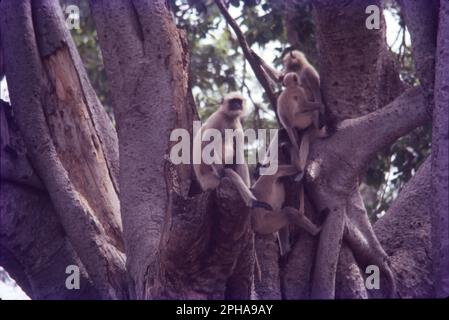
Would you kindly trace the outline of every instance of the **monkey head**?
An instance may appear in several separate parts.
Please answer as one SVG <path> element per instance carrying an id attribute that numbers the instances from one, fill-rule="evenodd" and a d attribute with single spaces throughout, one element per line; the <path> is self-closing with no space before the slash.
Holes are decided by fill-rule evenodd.
<path id="1" fill-rule="evenodd" d="M 241 117 L 245 111 L 245 99 L 240 92 L 232 92 L 230 93 L 229 93 L 225 96 L 221 105 L 221 108 L 224 113 L 230 117 Z"/>
<path id="2" fill-rule="evenodd" d="M 304 54 L 301 51 L 297 50 L 293 50 L 286 54 L 283 59 L 283 63 L 285 70 L 290 71 L 296 72 L 300 71 L 303 67 L 306 61 L 307 61 Z"/>
<path id="3" fill-rule="evenodd" d="M 294 87 L 299 85 L 299 80 L 298 75 L 294 72 L 290 72 L 286 74 L 285 74 L 283 78 L 283 85 L 286 87 Z"/>

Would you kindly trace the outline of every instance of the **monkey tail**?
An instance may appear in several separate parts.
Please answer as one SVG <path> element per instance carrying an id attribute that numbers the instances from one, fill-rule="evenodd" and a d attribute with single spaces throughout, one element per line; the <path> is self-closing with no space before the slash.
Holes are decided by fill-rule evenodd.
<path id="1" fill-rule="evenodd" d="M 255 249 L 254 253 L 255 251 L 255 269 L 258 281 L 261 282 L 262 280 L 262 273 L 261 268 L 258 257 L 257 252 Z"/>

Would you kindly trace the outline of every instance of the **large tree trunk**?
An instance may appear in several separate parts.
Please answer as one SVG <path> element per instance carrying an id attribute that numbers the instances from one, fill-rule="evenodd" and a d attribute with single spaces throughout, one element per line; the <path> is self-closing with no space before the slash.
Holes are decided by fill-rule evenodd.
<path id="1" fill-rule="evenodd" d="M 188 85 L 188 66 L 189 58 L 184 33 L 177 29 L 165 1 L 90 1 L 113 94 L 114 110 L 118 129 L 120 156 L 120 199 L 131 296 L 138 299 L 165 298 L 249 298 L 251 292 L 253 256 L 253 239 L 249 225 L 249 212 L 230 185 L 226 183 L 214 193 L 190 196 L 192 169 L 190 165 L 172 165 L 168 160 L 171 144 L 169 137 L 174 128 L 184 128 L 191 133 L 195 112 Z"/>
<path id="2" fill-rule="evenodd" d="M 435 104 L 433 114 L 432 157 L 432 207 L 433 211 L 432 218 L 432 257 L 434 265 L 433 271 L 435 284 L 435 296 L 446 299 L 449 295 L 449 170 L 448 166 L 449 156 L 449 65 L 449 5 L 448 1 L 441 1 L 440 16 L 438 27 L 438 32 L 434 95 Z"/>
<path id="3" fill-rule="evenodd" d="M 189 59 L 185 35 L 177 28 L 164 0 L 92 0 L 91 4 L 112 94 L 117 134 L 92 89 L 56 1 L 4 0 L 0 4 L 1 45 L 12 105 L 1 104 L 1 143 L 0 262 L 32 298 L 53 298 L 152 299 L 156 298 L 247 299 L 251 297 L 254 263 L 254 240 L 249 213 L 230 181 L 225 179 L 215 192 L 197 192 L 190 165 L 173 165 L 168 159 L 171 145 L 170 135 L 173 129 L 182 128 L 191 133 L 196 112 L 188 83 Z M 431 276 L 429 226 L 432 220 L 435 266 L 439 296 L 447 292 L 447 246 L 438 249 L 439 239 L 447 239 L 447 174 L 444 162 L 447 157 L 447 70 L 447 28 L 448 10 L 444 4 L 440 13 L 436 82 L 432 87 L 432 63 L 416 56 L 424 86 L 405 90 L 386 48 L 384 21 L 380 30 L 366 30 L 364 8 L 373 1 L 340 2 L 321 0 L 314 3 L 319 48 L 323 95 L 336 132 L 329 138 L 316 141 L 311 148 L 309 166 L 305 177 L 307 214 L 316 223 L 324 223 L 320 237 L 313 237 L 292 228 L 293 247 L 289 256 L 280 260 L 274 236 L 259 237 L 256 245 L 263 279 L 255 282 L 257 296 L 262 299 L 354 298 L 385 297 L 391 287 L 391 276 L 397 279 L 397 294 L 401 297 L 431 297 L 433 288 Z M 434 130 L 434 152 L 403 190 L 386 215 L 372 229 L 358 189 L 358 178 L 374 154 L 418 126 L 428 122 L 433 87 L 435 91 Z M 363 272 L 368 264 L 376 264 L 381 268 L 382 286 L 380 291 L 366 291 Z M 81 290 L 65 290 L 65 267 L 78 264 L 81 271 Z M 288 185 L 287 204 L 298 206 L 298 184 Z M 419 10 L 411 10 L 406 19 L 412 19 Z M 432 197 L 435 211 L 430 211 Z"/>

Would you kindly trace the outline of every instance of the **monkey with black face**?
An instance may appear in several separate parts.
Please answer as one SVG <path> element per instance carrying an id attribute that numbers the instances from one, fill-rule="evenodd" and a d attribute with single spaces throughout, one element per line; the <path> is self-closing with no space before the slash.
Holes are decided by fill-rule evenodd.
<path id="1" fill-rule="evenodd" d="M 322 105 L 318 102 L 309 101 L 305 90 L 300 85 L 299 79 L 296 73 L 291 72 L 286 74 L 283 78 L 283 82 L 285 88 L 278 97 L 278 113 L 281 124 L 286 130 L 292 145 L 292 157 L 295 163 L 302 172 L 304 171 L 309 151 L 310 138 L 318 137 L 326 137 L 326 128 L 318 129 L 313 125 Z M 303 130 L 312 127 L 312 129 L 304 133 L 301 142 L 301 147 L 298 143 L 299 139 L 296 129 Z"/>
<path id="2" fill-rule="evenodd" d="M 197 142 L 203 146 L 207 143 L 202 140 L 203 136 L 210 129 L 215 129 L 220 132 L 222 139 L 221 147 L 216 154 L 214 154 L 215 163 L 207 164 L 203 162 L 193 165 L 196 177 L 203 191 L 213 190 L 217 188 L 222 178 L 226 177 L 230 179 L 237 189 L 243 200 L 248 207 L 262 207 L 268 210 L 273 209 L 268 204 L 258 201 L 250 190 L 250 180 L 248 167 L 244 160 L 244 151 L 242 145 L 239 149 L 234 145 L 234 141 L 225 141 L 225 130 L 232 129 L 235 135 L 236 140 L 240 140 L 243 145 L 244 136 L 241 121 L 245 108 L 245 101 L 242 95 L 237 92 L 231 92 L 225 96 L 222 103 L 217 111 L 213 113 L 203 125 L 195 137 Z M 234 154 L 237 161 L 224 159 L 230 155 L 234 158 Z M 233 163 L 228 166 L 223 163 Z"/>
<path id="3" fill-rule="evenodd" d="M 314 119 L 316 118 L 321 106 L 320 102 L 315 102 L 307 100 L 307 95 L 303 87 L 300 86 L 299 79 L 296 73 L 292 72 L 286 74 L 283 78 L 284 89 L 278 98 L 278 113 L 281 124 L 286 130 L 292 145 L 291 149 L 292 161 L 300 171 L 300 175 L 295 180 L 300 181 L 304 175 L 307 160 L 309 152 L 310 141 L 318 137 L 323 137 L 327 136 L 326 127 L 319 129 L 314 126 Z M 300 214 L 304 215 L 305 210 L 304 205 L 304 185 L 300 184 Z M 299 138 L 296 129 L 305 130 L 302 136 L 300 147 L 299 145 Z"/>
<path id="4" fill-rule="evenodd" d="M 314 119 L 314 127 L 319 128 L 325 121 L 325 113 L 323 101 L 320 88 L 320 78 L 315 68 L 310 63 L 302 52 L 298 50 L 292 50 L 283 57 L 283 69 L 281 73 L 277 71 L 269 65 L 253 51 L 252 54 L 258 60 L 268 77 L 274 81 L 274 82 L 282 84 L 284 78 L 287 73 L 293 72 L 297 74 L 299 82 L 304 89 L 306 94 L 307 100 L 320 103 L 320 108 Z"/>

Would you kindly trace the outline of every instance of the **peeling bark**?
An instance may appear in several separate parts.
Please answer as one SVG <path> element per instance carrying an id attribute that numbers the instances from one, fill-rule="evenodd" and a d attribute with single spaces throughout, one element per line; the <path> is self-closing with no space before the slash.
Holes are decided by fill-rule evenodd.
<path id="1" fill-rule="evenodd" d="M 92 96 L 92 89 L 84 90 L 88 84 L 86 75 L 72 40 L 64 26 L 64 20 L 59 6 L 55 1 L 44 0 L 36 2 L 24 1 L 19 4 L 12 1 L 2 1 L 1 8 L 4 13 L 1 18 L 1 29 L 9 31 L 2 34 L 5 59 L 8 65 L 7 74 L 11 100 L 14 106 L 14 112 L 30 158 L 46 188 L 66 233 L 82 262 L 103 298 L 119 298 L 126 297 L 126 292 L 123 287 L 125 258 L 122 252 L 118 197 L 114 186 L 108 159 L 115 146 L 103 147 L 103 143 L 110 143 L 114 136 L 113 131 L 103 132 L 108 127 L 99 125 L 96 122 L 109 121 L 97 98 Z M 112 124 L 108 128 L 112 130 Z"/>
<path id="2" fill-rule="evenodd" d="M 0 186 L 1 191 L 0 204 L 0 264 L 9 272 L 24 291 L 33 299 L 100 299 L 101 297 L 90 280 L 84 267 L 72 246 L 61 225 L 49 197 L 28 161 L 24 144 L 10 111 L 6 111 L 9 105 L 0 100 L 1 145 L 0 154 L 1 165 Z M 80 290 L 68 290 L 65 285 L 67 275 L 65 272 L 68 265 L 76 265 L 80 267 Z"/>

